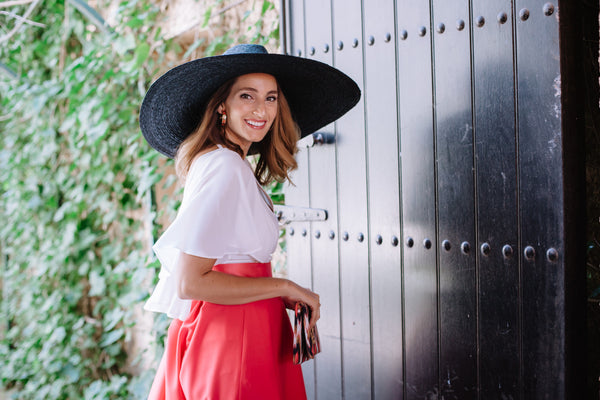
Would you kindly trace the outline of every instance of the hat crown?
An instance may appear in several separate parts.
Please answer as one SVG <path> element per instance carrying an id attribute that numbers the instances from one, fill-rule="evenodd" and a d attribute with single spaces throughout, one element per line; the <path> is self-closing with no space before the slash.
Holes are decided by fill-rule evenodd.
<path id="1" fill-rule="evenodd" d="M 239 44 L 232 47 L 223 53 L 223 55 L 248 54 L 268 54 L 268 52 L 264 46 L 255 44 Z"/>

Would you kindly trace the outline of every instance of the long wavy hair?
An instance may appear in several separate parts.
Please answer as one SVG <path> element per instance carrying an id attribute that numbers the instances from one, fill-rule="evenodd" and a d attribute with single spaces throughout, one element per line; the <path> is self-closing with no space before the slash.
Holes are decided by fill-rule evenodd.
<path id="1" fill-rule="evenodd" d="M 289 178 L 288 173 L 298 167 L 294 158 L 297 148 L 296 143 L 300 136 L 299 127 L 293 119 L 289 105 L 278 84 L 277 113 L 270 129 L 261 142 L 253 143 L 249 152 L 258 154 L 259 158 L 254 173 L 255 177 L 262 186 L 275 180 L 281 182 Z M 219 144 L 236 152 L 243 158 L 243 151 L 238 145 L 227 138 L 224 129 L 221 125 L 218 110 L 219 105 L 225 102 L 237 77 L 225 83 L 216 91 L 208 102 L 199 125 L 182 143 L 179 147 L 175 158 L 176 171 L 179 177 L 184 180 L 196 155 L 206 149 Z"/>

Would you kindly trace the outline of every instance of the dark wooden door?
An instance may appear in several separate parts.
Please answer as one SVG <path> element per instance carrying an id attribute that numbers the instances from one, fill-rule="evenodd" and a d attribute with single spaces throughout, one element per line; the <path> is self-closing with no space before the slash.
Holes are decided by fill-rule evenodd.
<path id="1" fill-rule="evenodd" d="M 565 27 L 576 6 L 565 2 L 559 19 L 559 4 L 536 0 L 362 0 L 288 0 L 282 2 L 284 39 L 286 53 L 330 63 L 350 75 L 362 87 L 362 100 L 347 115 L 319 132 L 324 141 L 302 140 L 298 156 L 299 168 L 292 176 L 295 186 L 286 187 L 286 205 L 328 210 L 326 221 L 291 221 L 286 230 L 289 276 L 321 294 L 322 310 L 319 325 L 323 353 L 303 366 L 310 399 L 573 399 L 582 384 L 577 379 L 577 330 L 583 320 L 572 313 L 581 286 L 575 229 L 578 214 L 571 209 L 581 196 L 566 190 L 578 171 L 571 160 L 578 157 L 573 93 L 562 89 L 564 82 L 574 78 L 572 61 L 565 61 L 572 35 Z"/>

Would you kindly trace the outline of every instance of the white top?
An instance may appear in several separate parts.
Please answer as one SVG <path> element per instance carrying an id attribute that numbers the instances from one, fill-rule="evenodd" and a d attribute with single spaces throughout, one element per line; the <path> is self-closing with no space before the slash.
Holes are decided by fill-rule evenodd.
<path id="1" fill-rule="evenodd" d="M 153 293 L 145 305 L 146 310 L 165 313 L 170 317 L 185 320 L 191 309 L 191 300 L 184 300 L 178 297 L 175 274 L 179 252 L 201 257 L 217 259 L 217 264 L 247 262 L 269 263 L 277 244 L 278 234 L 278 223 L 268 198 L 256 180 L 249 162 L 233 151 L 219 146 L 219 148 L 199 156 L 193 161 L 186 179 L 182 203 L 175 219 L 154 245 L 153 249 L 161 263 L 159 281 Z"/>

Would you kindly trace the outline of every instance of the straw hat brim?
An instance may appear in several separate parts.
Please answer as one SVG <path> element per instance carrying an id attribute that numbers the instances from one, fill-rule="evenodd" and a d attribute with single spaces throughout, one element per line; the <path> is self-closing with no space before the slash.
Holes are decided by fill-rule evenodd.
<path id="1" fill-rule="evenodd" d="M 180 65 L 167 72 L 152 84 L 143 101 L 140 112 L 140 125 L 143 135 L 152 147 L 167 157 L 173 158 L 181 142 L 199 125 L 206 104 L 215 91 L 226 82 L 238 76 L 250 73 L 260 72 L 274 75 L 289 104 L 292 114 L 300 129 L 302 137 L 314 132 L 339 118 L 354 106 L 360 99 L 360 89 L 353 80 L 340 71 L 324 63 L 308 59 L 293 56 L 263 53 L 242 53 L 202 58 Z"/>

